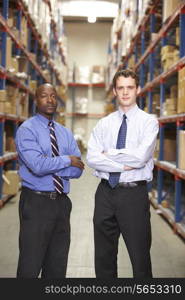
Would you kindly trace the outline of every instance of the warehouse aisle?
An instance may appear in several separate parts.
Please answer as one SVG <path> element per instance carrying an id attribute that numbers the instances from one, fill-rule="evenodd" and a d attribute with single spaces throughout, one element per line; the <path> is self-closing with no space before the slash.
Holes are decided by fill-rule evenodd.
<path id="1" fill-rule="evenodd" d="M 74 278 L 90 278 L 95 277 L 94 271 L 93 260 L 94 249 L 93 246 L 93 226 L 92 222 L 94 203 L 94 193 L 99 180 L 92 175 L 92 170 L 86 166 L 84 174 L 80 179 L 72 181 L 70 197 L 73 203 L 73 208 L 71 218 L 71 228 L 72 232 L 68 266 L 67 277 Z M 151 252 L 153 267 L 153 271 L 154 277 L 163 278 L 161 277 L 181 278 L 185 278 L 185 243 L 177 236 L 173 232 L 169 226 L 157 213 L 151 206 L 152 233 L 153 239 Z M 18 211 L 18 195 L 8 202 L 0 212 L 0 277 L 15 277 L 18 254 L 18 232 L 19 228 Z M 124 243 L 121 238 L 120 242 L 118 262 L 119 260 L 119 277 L 132 277 L 132 272 L 130 263 Z"/>

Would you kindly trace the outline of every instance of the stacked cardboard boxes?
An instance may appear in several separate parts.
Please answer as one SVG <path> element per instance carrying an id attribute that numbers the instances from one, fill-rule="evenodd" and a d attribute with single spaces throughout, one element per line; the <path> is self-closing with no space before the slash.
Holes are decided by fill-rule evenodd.
<path id="1" fill-rule="evenodd" d="M 26 117 L 27 119 L 28 115 L 28 94 L 24 92 L 20 92 L 19 97 L 19 102 L 17 108 L 17 113 L 19 116 Z"/>
<path id="2" fill-rule="evenodd" d="M 29 83 L 29 87 L 32 92 L 35 93 L 37 86 L 37 81 L 35 80 L 30 80 Z"/>
<path id="3" fill-rule="evenodd" d="M 177 103 L 175 98 L 167 98 L 163 104 L 163 116 L 167 116 L 176 114 L 176 109 Z"/>
<path id="4" fill-rule="evenodd" d="M 167 161 L 176 162 L 176 132 L 175 132 L 172 130 L 168 130 L 165 132 L 164 147 L 164 160 Z"/>
<path id="5" fill-rule="evenodd" d="M 179 69 L 178 76 L 178 94 L 177 109 L 177 113 L 185 113 L 185 67 L 180 70 Z"/>
<path id="6" fill-rule="evenodd" d="M 167 21 L 167 20 L 174 12 L 177 7 L 182 1 L 183 0 L 163 0 L 163 23 Z"/>
<path id="7" fill-rule="evenodd" d="M 178 153 L 178 168 L 185 170 L 185 130 L 180 130 L 179 133 L 179 138 Z"/>
<path id="8" fill-rule="evenodd" d="M 168 70 L 173 64 L 179 60 L 179 50 L 175 47 L 177 46 L 170 45 L 166 45 L 161 48 L 161 62 L 164 71 Z"/>
<path id="9" fill-rule="evenodd" d="M 5 113 L 10 114 L 16 115 L 17 111 L 16 112 L 17 106 L 18 97 L 19 93 L 19 89 L 16 87 L 12 85 L 6 85 L 6 100 L 4 110 Z"/>
<path id="10" fill-rule="evenodd" d="M 163 105 L 163 114 L 164 116 L 173 115 L 177 113 L 177 104 L 178 92 L 177 87 L 178 89 L 177 85 L 172 85 L 170 89 L 170 93 L 169 98 L 166 99 L 164 104 Z"/>
<path id="11" fill-rule="evenodd" d="M 66 86 L 62 85 L 57 85 L 56 88 L 57 95 L 64 101 L 67 101 L 67 97 L 66 93 L 67 91 L 66 90 Z"/>
<path id="12" fill-rule="evenodd" d="M 153 113 L 158 116 L 160 116 L 160 94 L 153 94 L 152 100 L 153 108 Z"/>
<path id="13" fill-rule="evenodd" d="M 6 90 L 0 90 L 0 113 L 4 113 L 4 109 L 6 100 Z"/>

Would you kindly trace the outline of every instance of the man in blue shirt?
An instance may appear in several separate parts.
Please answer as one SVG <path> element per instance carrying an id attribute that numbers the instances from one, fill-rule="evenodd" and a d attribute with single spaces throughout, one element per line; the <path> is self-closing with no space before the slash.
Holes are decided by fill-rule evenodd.
<path id="1" fill-rule="evenodd" d="M 71 131 L 53 120 L 54 115 L 57 107 L 57 99 L 56 92 L 53 86 L 47 83 L 42 85 L 37 88 L 36 95 L 37 114 L 24 122 L 18 129 L 16 135 L 16 146 L 18 154 L 19 166 L 19 173 L 22 180 L 22 189 L 20 197 L 19 210 L 20 222 L 19 245 L 19 258 L 17 272 L 17 277 L 22 278 L 37 278 L 41 272 L 41 278 L 62 278 L 66 277 L 67 262 L 70 243 L 70 214 L 72 206 L 70 198 L 66 195 L 69 193 L 69 180 L 73 178 L 79 178 L 83 172 L 84 164 L 81 159 L 81 154 Z"/>

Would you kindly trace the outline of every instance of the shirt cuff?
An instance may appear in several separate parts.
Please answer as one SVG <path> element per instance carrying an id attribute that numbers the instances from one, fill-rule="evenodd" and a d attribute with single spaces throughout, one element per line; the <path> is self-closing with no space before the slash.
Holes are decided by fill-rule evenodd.
<path id="1" fill-rule="evenodd" d="M 69 167 L 71 164 L 71 160 L 68 155 L 64 155 L 63 154 L 62 159 L 64 163 L 64 167 Z"/>
<path id="2" fill-rule="evenodd" d="M 109 149 L 107 152 L 108 155 L 116 155 L 122 152 L 120 150 L 122 149 Z"/>

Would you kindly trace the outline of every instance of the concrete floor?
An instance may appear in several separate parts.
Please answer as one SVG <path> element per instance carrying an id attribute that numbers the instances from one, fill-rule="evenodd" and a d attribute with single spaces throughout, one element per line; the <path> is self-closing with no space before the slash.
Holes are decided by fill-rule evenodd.
<path id="1" fill-rule="evenodd" d="M 70 195 L 73 205 L 71 217 L 71 243 L 68 263 L 67 278 L 95 278 L 93 256 L 94 256 L 93 233 L 93 225 L 92 221 L 94 205 L 94 194 L 99 181 L 100 180 L 92 176 L 92 170 L 86 166 L 84 174 L 80 179 L 71 181 L 71 190 Z M 151 253 L 153 269 L 153 274 L 155 278 L 185 278 L 185 244 L 178 235 L 174 234 L 170 226 L 157 214 L 155 210 L 151 207 L 152 234 L 153 238 Z M 8 202 L 0 211 L 0 278 L 6 278 L 15 277 L 18 257 L 18 233 L 19 229 L 18 210 L 18 206 L 19 194 Z M 119 277 L 126 278 L 132 277 L 132 272 L 130 262 L 124 242 L 121 237 L 119 247 L 118 261 L 119 271 Z"/>

